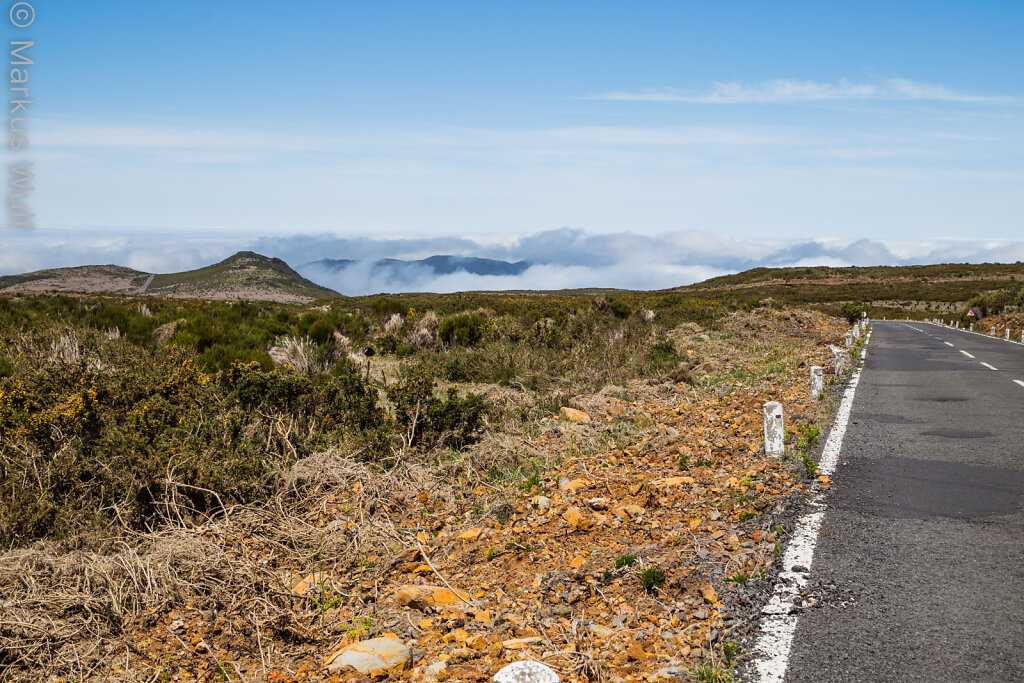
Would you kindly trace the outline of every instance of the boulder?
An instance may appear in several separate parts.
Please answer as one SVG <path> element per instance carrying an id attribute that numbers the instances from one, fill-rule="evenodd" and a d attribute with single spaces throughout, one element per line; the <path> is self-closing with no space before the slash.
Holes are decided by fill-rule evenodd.
<path id="1" fill-rule="evenodd" d="M 348 666 L 364 674 L 377 670 L 392 671 L 401 671 L 412 665 L 412 649 L 400 640 L 392 636 L 383 636 L 365 641 L 354 643 L 326 657 L 325 665 L 330 673 L 335 673 Z"/>

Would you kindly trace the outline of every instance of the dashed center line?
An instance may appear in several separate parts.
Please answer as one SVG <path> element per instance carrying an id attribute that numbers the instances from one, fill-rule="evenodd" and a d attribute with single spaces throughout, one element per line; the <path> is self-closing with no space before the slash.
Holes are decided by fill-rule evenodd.
<path id="1" fill-rule="evenodd" d="M 983 362 L 980 363 L 980 364 L 992 370 L 997 370 L 999 369 L 987 363 Z"/>
<path id="2" fill-rule="evenodd" d="M 960 352 L 969 358 L 973 359 L 976 357 L 975 356 L 963 350 L 960 350 Z"/>
<path id="3" fill-rule="evenodd" d="M 1020 380 L 1013 380 L 1015 383 L 1023 387 L 1024 387 L 1024 381 Z"/>
<path id="4" fill-rule="evenodd" d="M 949 346 L 954 347 L 955 345 L 947 341 L 944 341 L 944 345 L 945 344 Z"/>

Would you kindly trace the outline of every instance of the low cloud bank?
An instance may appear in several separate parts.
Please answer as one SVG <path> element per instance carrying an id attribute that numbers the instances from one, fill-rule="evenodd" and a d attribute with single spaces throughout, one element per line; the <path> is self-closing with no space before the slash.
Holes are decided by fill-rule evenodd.
<path id="1" fill-rule="evenodd" d="M 149 231 L 96 233 L 70 230 L 41 229 L 32 233 L 13 233 L 0 259 L 0 274 L 12 274 L 53 267 L 113 263 L 148 272 L 170 272 L 204 266 L 244 249 L 281 258 L 312 281 L 350 295 L 408 291 L 443 292 L 474 290 L 597 288 L 654 289 L 673 287 L 755 267 L 902 265 L 953 262 L 1012 262 L 1024 260 L 1024 240 L 925 240 L 911 241 L 826 238 L 813 240 L 761 241 L 692 231 L 645 235 L 629 233 L 593 234 L 571 228 L 505 238 L 437 237 L 392 238 L 348 237 L 326 234 L 250 238 L 239 234 L 176 234 Z M 403 264 L 383 267 L 374 264 L 382 258 L 414 260 L 442 253 L 512 261 L 528 260 L 532 266 L 518 275 L 477 275 L 465 272 L 438 274 L 428 267 Z M 312 263 L 323 258 L 356 260 L 360 262 L 336 271 Z"/>

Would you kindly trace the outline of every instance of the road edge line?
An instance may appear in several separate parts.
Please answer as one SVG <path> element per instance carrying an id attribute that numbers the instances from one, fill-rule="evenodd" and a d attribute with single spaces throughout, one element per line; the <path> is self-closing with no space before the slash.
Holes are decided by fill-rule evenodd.
<path id="1" fill-rule="evenodd" d="M 757 654 L 753 668 L 759 683 L 780 683 L 784 680 L 799 614 L 793 602 L 808 581 L 817 539 L 827 506 L 822 493 L 818 493 L 809 504 L 813 510 L 801 517 L 782 557 L 782 567 L 772 597 L 762 611 L 764 616 L 755 648 Z M 835 470 L 852 409 L 855 394 L 864 365 L 862 364 L 853 374 L 845 391 L 820 459 L 819 472 L 830 477 Z M 804 571 L 792 572 L 794 566 L 805 567 Z M 865 349 L 870 339 L 870 331 L 865 338 Z"/>

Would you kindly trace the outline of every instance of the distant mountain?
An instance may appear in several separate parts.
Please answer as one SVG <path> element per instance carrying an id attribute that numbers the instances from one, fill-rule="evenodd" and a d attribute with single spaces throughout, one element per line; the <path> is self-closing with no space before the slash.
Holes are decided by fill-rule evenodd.
<path id="1" fill-rule="evenodd" d="M 195 270 L 165 274 L 150 274 L 119 266 L 109 265 L 52 269 L 12 276 L 0 277 L 0 292 L 25 291 L 107 292 L 122 294 L 147 294 L 187 298 L 292 301 L 305 301 L 329 297 L 337 297 L 338 293 L 305 279 L 280 259 L 266 257 L 250 251 L 242 251 L 216 264 Z"/>
<path id="2" fill-rule="evenodd" d="M 435 255 L 421 260 L 380 259 L 372 263 L 372 271 L 387 269 L 395 271 L 400 275 L 404 271 L 427 268 L 435 275 L 445 275 L 461 272 L 477 275 L 499 276 L 504 275 L 517 275 L 528 269 L 531 264 L 527 261 L 510 262 L 501 260 L 453 255 Z M 317 267 L 335 271 L 342 270 L 364 262 L 348 259 L 322 259 L 305 264 L 302 268 Z"/>

